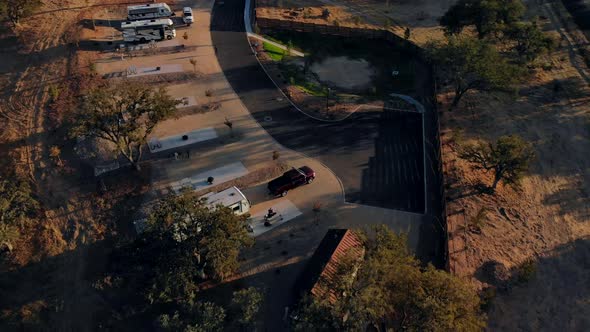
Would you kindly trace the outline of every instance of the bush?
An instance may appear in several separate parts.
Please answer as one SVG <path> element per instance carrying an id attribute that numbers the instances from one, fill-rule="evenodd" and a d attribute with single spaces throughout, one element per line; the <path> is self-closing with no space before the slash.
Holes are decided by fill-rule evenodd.
<path id="1" fill-rule="evenodd" d="M 50 96 L 51 100 L 51 102 L 55 102 L 59 96 L 60 91 L 58 86 L 54 84 L 53 84 L 49 86 L 48 92 Z"/>
<path id="2" fill-rule="evenodd" d="M 536 262 L 531 259 L 526 261 L 519 267 L 518 272 L 517 279 L 519 283 L 525 283 L 533 279 L 533 278 L 536 274 Z"/>

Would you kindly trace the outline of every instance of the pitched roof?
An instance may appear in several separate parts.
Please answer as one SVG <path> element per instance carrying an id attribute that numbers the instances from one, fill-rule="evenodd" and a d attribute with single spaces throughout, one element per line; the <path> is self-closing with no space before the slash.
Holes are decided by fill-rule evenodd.
<path id="1" fill-rule="evenodd" d="M 353 231 L 345 229 L 331 229 L 327 233 L 314 253 L 307 264 L 305 269 L 299 278 L 295 286 L 298 294 L 309 293 L 313 296 L 322 297 L 329 296 L 329 301 L 334 302 L 340 294 L 336 294 L 333 284 L 341 282 L 338 275 L 342 268 L 347 268 L 342 264 L 347 257 L 360 260 L 364 254 L 364 248 L 362 243 L 358 237 Z"/>

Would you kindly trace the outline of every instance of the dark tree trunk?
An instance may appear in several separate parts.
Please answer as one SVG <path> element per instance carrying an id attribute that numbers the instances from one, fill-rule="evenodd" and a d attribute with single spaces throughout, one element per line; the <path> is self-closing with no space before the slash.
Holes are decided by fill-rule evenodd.
<path id="1" fill-rule="evenodd" d="M 500 180 L 502 179 L 502 172 L 500 171 L 496 171 L 494 175 L 494 180 L 492 184 L 489 189 L 490 189 L 491 193 L 494 193 Z"/>

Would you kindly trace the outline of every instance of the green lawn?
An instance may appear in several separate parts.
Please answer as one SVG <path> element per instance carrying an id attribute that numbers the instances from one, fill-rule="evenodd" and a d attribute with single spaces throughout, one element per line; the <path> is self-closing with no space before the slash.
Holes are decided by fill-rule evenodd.
<path id="1" fill-rule="evenodd" d="M 274 45 L 267 42 L 263 42 L 263 48 L 271 58 L 274 61 L 281 61 L 284 56 L 284 50 Z"/>

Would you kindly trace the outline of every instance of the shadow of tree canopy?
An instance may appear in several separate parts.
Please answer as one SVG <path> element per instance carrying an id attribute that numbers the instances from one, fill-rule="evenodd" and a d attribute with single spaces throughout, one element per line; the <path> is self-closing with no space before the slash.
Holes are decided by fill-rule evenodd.
<path id="1" fill-rule="evenodd" d="M 587 264 L 590 260 L 590 238 L 586 237 L 563 245 L 535 260 L 536 271 L 528 281 L 514 282 L 519 273 L 520 266 L 509 271 L 514 286 L 503 292 L 499 292 L 493 300 L 488 314 L 489 318 L 489 331 L 513 331 L 517 330 L 528 331 L 587 331 L 590 327 L 590 269 Z"/>

